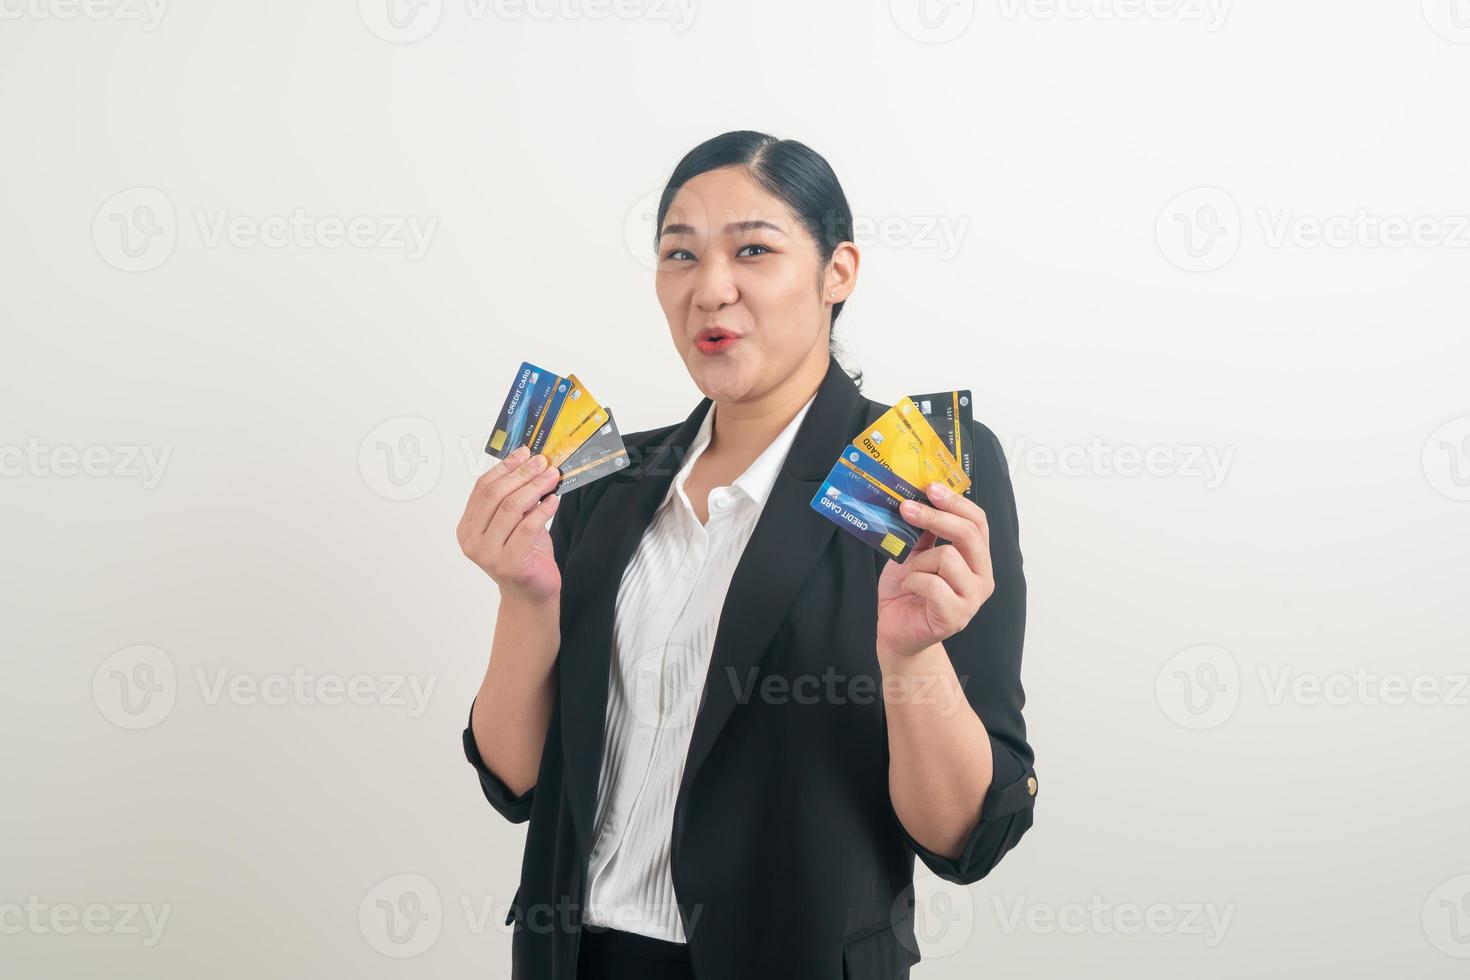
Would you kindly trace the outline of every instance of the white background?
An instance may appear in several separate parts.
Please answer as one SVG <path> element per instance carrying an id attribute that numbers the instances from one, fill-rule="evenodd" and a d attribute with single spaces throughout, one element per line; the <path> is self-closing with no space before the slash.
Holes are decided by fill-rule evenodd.
<path id="1" fill-rule="evenodd" d="M 865 229 L 860 284 L 837 329 L 870 397 L 967 386 L 1013 467 L 1030 595 L 1024 678 L 1041 787 L 1034 830 L 991 876 L 967 890 L 921 879 L 922 977 L 1463 977 L 1470 951 L 1470 718 L 1464 612 L 1470 542 L 1469 220 L 1470 5 L 1463 0 L 1216 3 L 1112 0 L 887 3 L 511 4 L 386 0 L 248 3 L 0 0 L 0 319 L 4 328 L 0 726 L 0 972 L 15 977 L 508 977 L 506 910 L 525 834 L 486 805 L 458 741 L 488 653 L 497 592 L 460 554 L 453 533 L 493 415 L 520 359 L 582 373 L 628 432 L 681 420 L 698 400 L 656 305 L 646 249 L 656 191 L 685 150 L 722 131 L 750 127 L 801 140 L 828 157 Z M 336 685 L 358 685 L 365 704 L 329 703 Z M 326 244 L 358 217 L 358 244 Z M 394 224 L 426 232 L 416 250 Z"/>

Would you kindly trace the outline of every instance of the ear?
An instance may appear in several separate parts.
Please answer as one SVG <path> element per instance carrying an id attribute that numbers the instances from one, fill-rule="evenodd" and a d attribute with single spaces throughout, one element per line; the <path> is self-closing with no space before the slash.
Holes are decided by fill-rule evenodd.
<path id="1" fill-rule="evenodd" d="M 853 242 L 840 242 L 836 247 L 823 275 L 823 301 L 834 304 L 845 301 L 855 289 L 860 261 L 860 251 Z"/>

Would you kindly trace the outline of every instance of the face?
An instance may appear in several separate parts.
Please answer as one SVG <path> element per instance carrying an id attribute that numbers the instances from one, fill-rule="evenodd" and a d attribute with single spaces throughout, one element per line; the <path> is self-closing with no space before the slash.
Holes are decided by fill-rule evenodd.
<path id="1" fill-rule="evenodd" d="M 817 243 L 783 203 L 764 190 L 739 167 L 726 167 L 700 174 L 679 189 L 666 214 L 659 239 L 656 290 L 676 348 L 699 389 L 713 401 L 749 401 L 767 394 L 789 378 L 823 376 L 827 367 L 831 306 L 847 298 L 856 269 L 856 247 L 844 242 L 829 264 L 822 262 Z"/>

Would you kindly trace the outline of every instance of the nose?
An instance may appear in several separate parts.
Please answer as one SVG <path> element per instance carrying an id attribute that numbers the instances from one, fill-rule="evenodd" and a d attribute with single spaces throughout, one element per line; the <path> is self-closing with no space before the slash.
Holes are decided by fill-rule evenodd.
<path id="1" fill-rule="evenodd" d="M 697 274 L 693 297 L 696 304 L 704 311 L 713 312 L 735 302 L 739 297 L 730 265 L 726 262 L 716 259 L 708 259 L 700 264 Z"/>

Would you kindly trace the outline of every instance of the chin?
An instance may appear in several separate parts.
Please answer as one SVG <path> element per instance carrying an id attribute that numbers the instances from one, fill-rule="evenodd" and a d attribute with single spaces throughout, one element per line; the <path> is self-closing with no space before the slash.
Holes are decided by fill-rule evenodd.
<path id="1" fill-rule="evenodd" d="M 688 363 L 692 379 L 704 395 L 714 401 L 738 401 L 748 393 L 754 373 L 750 365 L 741 363 L 727 357 L 708 357 L 691 347 L 688 354 L 691 359 Z"/>

